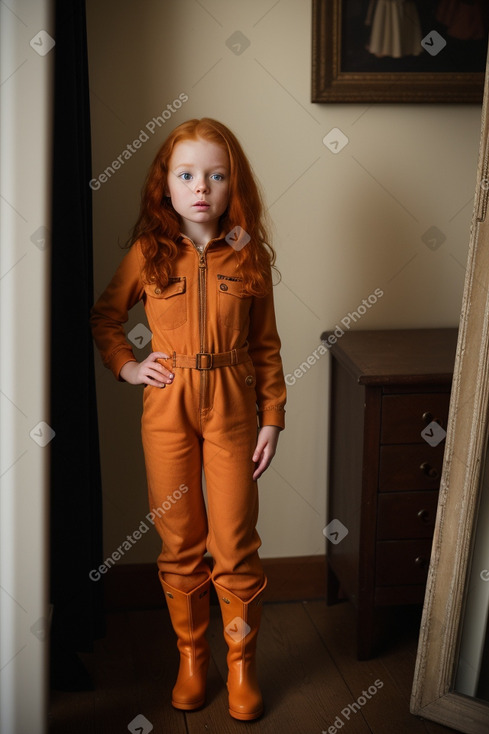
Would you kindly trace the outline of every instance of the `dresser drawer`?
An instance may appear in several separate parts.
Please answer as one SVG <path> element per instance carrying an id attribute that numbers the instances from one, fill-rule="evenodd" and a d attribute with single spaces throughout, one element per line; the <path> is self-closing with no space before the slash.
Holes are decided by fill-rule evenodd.
<path id="1" fill-rule="evenodd" d="M 377 540 L 432 538 L 435 522 L 438 500 L 438 491 L 426 491 L 424 492 L 407 492 L 378 495 Z"/>
<path id="2" fill-rule="evenodd" d="M 434 448 L 425 442 L 418 444 L 395 444 L 380 446 L 379 482 L 378 486 L 379 492 L 392 492 L 410 490 L 421 490 L 438 489 L 441 475 L 445 444 L 444 440 Z"/>
<path id="3" fill-rule="evenodd" d="M 376 545 L 376 586 L 388 586 L 422 584 L 426 582 L 431 552 L 432 540 L 419 539 L 413 540 L 378 541 Z"/>
<path id="4" fill-rule="evenodd" d="M 450 393 L 417 393 L 415 394 L 402 394 L 384 395 L 382 399 L 381 444 L 414 443 L 420 443 L 424 441 L 421 433 L 431 421 L 435 420 L 446 430 Z"/>

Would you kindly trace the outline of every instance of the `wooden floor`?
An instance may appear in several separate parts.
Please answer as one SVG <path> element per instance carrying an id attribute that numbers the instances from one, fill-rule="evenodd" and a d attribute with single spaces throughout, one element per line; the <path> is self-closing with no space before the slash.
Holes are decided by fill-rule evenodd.
<path id="1" fill-rule="evenodd" d="M 419 611 L 394 612 L 395 626 L 388 644 L 377 658 L 360 662 L 355 657 L 353 606 L 348 602 L 328 608 L 324 601 L 286 603 L 265 603 L 258 645 L 258 669 L 266 710 L 262 718 L 250 723 L 233 721 L 227 712 L 225 645 L 218 606 L 211 606 L 211 621 L 208 633 L 212 656 L 209 672 L 207 705 L 199 711 L 184 713 L 172 708 L 169 699 L 177 668 L 177 650 L 166 609 L 112 613 L 107 618 L 108 636 L 96 643 L 95 653 L 81 656 L 94 679 L 97 688 L 94 692 L 73 693 L 51 692 L 49 734 L 118 734 L 129 731 L 141 734 L 228 734 L 252 732 L 262 734 L 362 734 L 454 733 L 450 729 L 409 714 L 409 701 L 415 661 Z M 353 706 L 364 690 L 369 694 Z"/>

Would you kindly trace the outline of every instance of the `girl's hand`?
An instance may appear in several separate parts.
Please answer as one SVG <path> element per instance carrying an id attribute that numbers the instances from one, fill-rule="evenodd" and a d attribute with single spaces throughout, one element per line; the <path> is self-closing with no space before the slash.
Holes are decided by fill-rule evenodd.
<path id="1" fill-rule="evenodd" d="M 280 431 L 279 427 L 270 425 L 262 427 L 259 432 L 256 447 L 252 459 L 258 465 L 253 474 L 253 480 L 257 480 L 269 466 L 276 451 Z"/>
<path id="2" fill-rule="evenodd" d="M 157 362 L 156 359 L 166 359 L 170 356 L 161 352 L 152 352 L 143 362 L 131 361 L 124 364 L 120 371 L 120 376 L 129 383 L 135 385 L 144 384 L 161 388 L 165 388 L 167 384 L 171 384 L 174 378 L 174 374 L 170 372 L 167 368 Z"/>

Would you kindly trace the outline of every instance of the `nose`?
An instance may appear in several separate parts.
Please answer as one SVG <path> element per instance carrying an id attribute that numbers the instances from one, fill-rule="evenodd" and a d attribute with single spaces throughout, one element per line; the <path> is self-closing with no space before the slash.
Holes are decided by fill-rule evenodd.
<path id="1" fill-rule="evenodd" d="M 196 184 L 195 189 L 196 193 L 202 193 L 208 191 L 208 186 L 204 177 L 200 177 L 196 180 Z"/>

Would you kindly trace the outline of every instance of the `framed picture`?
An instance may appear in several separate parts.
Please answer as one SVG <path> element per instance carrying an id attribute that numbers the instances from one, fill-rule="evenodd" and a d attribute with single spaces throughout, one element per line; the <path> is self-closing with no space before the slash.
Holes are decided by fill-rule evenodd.
<path id="1" fill-rule="evenodd" d="M 313 0 L 312 27 L 312 102 L 415 102 L 482 103 L 489 25 L 489 2 L 485 0 Z"/>

